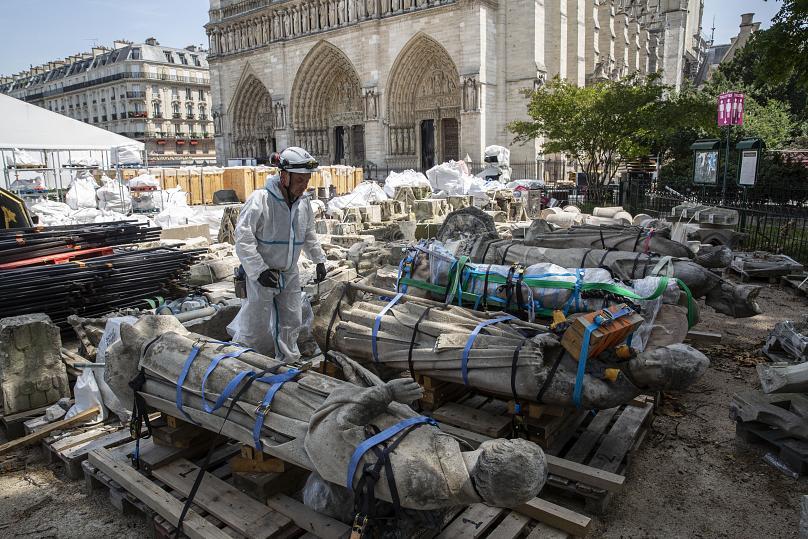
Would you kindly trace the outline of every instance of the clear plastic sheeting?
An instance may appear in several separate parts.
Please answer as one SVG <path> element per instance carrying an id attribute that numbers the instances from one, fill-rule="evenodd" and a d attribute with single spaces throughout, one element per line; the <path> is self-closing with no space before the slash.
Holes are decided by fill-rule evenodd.
<path id="1" fill-rule="evenodd" d="M 566 268 L 548 263 L 539 263 L 526 268 L 522 279 L 532 279 L 550 282 L 563 282 L 571 284 L 601 283 L 619 286 L 642 297 L 649 297 L 657 290 L 663 277 L 648 277 L 634 281 L 629 285 L 613 278 L 608 270 L 600 268 Z M 560 310 L 566 314 L 595 311 L 604 308 L 604 297 L 584 298 L 579 289 L 561 288 L 543 288 L 519 284 L 522 288 L 523 307 L 530 315 L 539 309 Z M 509 265 L 491 265 L 467 263 L 460 286 L 462 291 L 486 297 L 489 309 L 506 309 L 505 291 L 502 283 L 485 282 L 486 273 L 503 277 L 513 276 L 513 267 Z M 655 300 L 627 300 L 639 306 L 645 322 L 637 331 L 631 346 L 641 351 L 645 349 L 654 321 L 662 303 L 678 303 L 680 290 L 675 280 L 669 278 L 666 290 Z M 457 260 L 446 247 L 434 241 L 428 248 L 431 284 L 449 285 L 450 276 L 455 270 Z M 511 305 L 516 305 L 519 296 L 514 291 L 511 297 Z M 518 279 L 512 278 L 515 286 Z"/>
<path id="2" fill-rule="evenodd" d="M 472 195 L 477 203 L 484 204 L 489 202 L 488 192 L 505 189 L 505 184 L 499 181 L 487 181 L 483 178 L 470 175 L 466 163 L 462 161 L 450 161 L 436 166 L 427 171 L 426 175 L 436 195 L 432 198 L 439 198 L 447 196 L 455 196 Z"/>
<path id="3" fill-rule="evenodd" d="M 153 176 L 149 174 L 142 174 L 138 176 L 129 180 L 128 184 L 130 188 L 160 188 L 160 181 Z"/>
<path id="4" fill-rule="evenodd" d="M 381 187 L 376 182 L 368 181 L 363 181 L 349 194 L 331 199 L 328 203 L 328 212 L 331 213 L 347 208 L 354 208 L 370 206 L 372 203 L 387 200 L 389 197 Z"/>
<path id="5" fill-rule="evenodd" d="M 96 192 L 98 203 L 98 208 L 102 210 L 109 210 L 121 213 L 127 213 L 131 211 L 132 207 L 132 203 L 131 196 L 127 187 L 118 179 L 112 179 L 105 176 L 101 177 L 102 185 Z"/>
<path id="6" fill-rule="evenodd" d="M 384 191 L 390 198 L 394 197 L 396 189 L 400 187 L 407 187 L 432 188 L 430 180 L 422 173 L 410 169 L 400 172 L 391 171 L 385 180 Z"/>

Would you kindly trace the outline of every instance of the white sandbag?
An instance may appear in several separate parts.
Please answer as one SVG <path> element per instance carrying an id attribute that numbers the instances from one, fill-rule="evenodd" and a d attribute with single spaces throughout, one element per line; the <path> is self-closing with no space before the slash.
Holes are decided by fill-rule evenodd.
<path id="1" fill-rule="evenodd" d="M 396 189 L 400 187 L 426 187 L 431 188 L 432 186 L 430 182 L 424 174 L 410 169 L 400 172 L 391 172 L 385 180 L 384 191 L 390 198 L 394 197 Z"/>
<path id="2" fill-rule="evenodd" d="M 129 180 L 128 184 L 130 188 L 135 188 L 152 187 L 159 188 L 160 184 L 159 180 L 153 176 L 149 174 L 142 174 L 138 176 Z"/>
<path id="3" fill-rule="evenodd" d="M 109 347 L 120 339 L 120 327 L 121 323 L 134 324 L 138 319 L 132 316 L 125 316 L 111 318 L 107 320 L 103 334 L 97 348 L 95 363 L 106 363 L 106 351 Z M 93 370 L 95 375 L 95 381 L 101 394 L 104 405 L 112 412 L 116 414 L 122 421 L 128 421 L 130 418 L 130 412 L 127 408 L 116 396 L 105 380 L 103 367 L 97 367 L 89 370 Z"/>
<path id="4" fill-rule="evenodd" d="M 67 204 L 71 209 L 76 210 L 84 208 L 96 208 L 96 190 L 98 186 L 92 174 L 88 171 L 78 171 L 71 181 L 67 192 L 65 196 L 65 200 Z"/>
<path id="5" fill-rule="evenodd" d="M 95 192 L 99 202 L 97 207 L 102 210 L 111 210 L 120 213 L 129 213 L 132 207 L 131 196 L 127 187 L 119 179 L 112 179 L 106 176 L 101 176 L 102 186 Z"/>
<path id="6" fill-rule="evenodd" d="M 375 202 L 385 201 L 389 198 L 382 187 L 375 182 L 369 181 L 365 181 L 361 183 L 349 194 L 331 199 L 328 203 L 328 213 L 347 208 L 355 208 L 368 206 Z"/>
<path id="7" fill-rule="evenodd" d="M 98 159 L 91 157 L 72 157 L 67 163 L 68 166 L 83 167 L 99 167 L 100 163 Z"/>
<path id="8" fill-rule="evenodd" d="M 59 202 L 43 199 L 30 207 L 31 212 L 38 216 L 40 224 L 47 226 L 54 226 L 72 224 L 70 214 L 72 210 L 67 204 Z"/>
<path id="9" fill-rule="evenodd" d="M 595 207 L 592 212 L 592 215 L 596 217 L 614 218 L 617 213 L 624 211 L 623 207 L 619 206 L 614 207 Z"/>
<path id="10" fill-rule="evenodd" d="M 142 163 L 141 152 L 137 146 L 131 145 L 122 145 L 117 147 L 113 148 L 113 163 L 124 165 L 134 165 Z"/>
<path id="11" fill-rule="evenodd" d="M 463 186 L 463 182 L 462 178 L 469 175 L 468 167 L 464 161 L 449 161 L 448 162 L 437 165 L 427 171 L 426 175 L 432 187 L 433 191 L 444 191 L 450 195 L 462 195 L 467 193 Z"/>
<path id="12" fill-rule="evenodd" d="M 166 190 L 159 191 L 158 200 L 161 204 L 159 207 L 163 210 L 169 207 L 176 206 L 188 206 L 187 195 L 189 194 L 181 189 L 180 185 Z"/>
<path id="13" fill-rule="evenodd" d="M 92 368 L 85 368 L 77 380 L 73 390 L 74 394 L 75 404 L 66 412 L 65 419 L 69 419 L 74 416 L 93 407 L 98 406 L 100 411 L 92 422 L 100 422 L 106 420 L 108 413 L 104 401 Z"/>
<path id="14" fill-rule="evenodd" d="M 31 152 L 19 149 L 14 149 L 12 153 L 12 164 L 17 167 L 27 167 L 31 168 L 36 167 L 44 167 L 45 165 L 42 155 L 38 152 Z"/>

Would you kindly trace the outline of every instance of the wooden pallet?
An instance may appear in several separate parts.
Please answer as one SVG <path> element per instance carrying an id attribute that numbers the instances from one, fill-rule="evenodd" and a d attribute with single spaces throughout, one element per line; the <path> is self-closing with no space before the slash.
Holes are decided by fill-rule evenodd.
<path id="1" fill-rule="evenodd" d="M 117 423 L 72 430 L 44 439 L 42 445 L 48 462 L 57 462 L 61 461 L 64 465 L 66 475 L 72 479 L 81 479 L 84 475 L 82 464 L 88 457 L 89 452 L 99 448 L 113 448 L 127 443 L 132 440 L 128 428 Z"/>
<path id="2" fill-rule="evenodd" d="M 8 440 L 19 438 L 26 435 L 24 424 L 27 421 L 44 415 L 47 407 L 42 407 L 33 410 L 12 414 L 7 414 L 0 412 L 0 424 L 4 429 Z"/>
<path id="3" fill-rule="evenodd" d="M 794 437 L 788 433 L 764 423 L 753 421 L 746 422 L 736 421 L 736 437 L 745 442 L 762 446 L 770 451 L 776 456 L 791 470 L 800 476 L 808 475 L 808 441 Z"/>
<path id="4" fill-rule="evenodd" d="M 650 398 L 636 401 L 626 405 L 600 411 L 593 415 L 589 414 L 580 422 L 579 426 L 547 448 L 547 454 L 575 463 L 582 464 L 594 469 L 624 477 L 631 464 L 631 458 L 644 440 L 653 419 L 654 402 Z M 551 474 L 547 481 L 549 485 L 576 497 L 583 497 L 586 510 L 598 514 L 604 514 L 615 492 L 591 484 L 589 480 L 577 480 Z"/>

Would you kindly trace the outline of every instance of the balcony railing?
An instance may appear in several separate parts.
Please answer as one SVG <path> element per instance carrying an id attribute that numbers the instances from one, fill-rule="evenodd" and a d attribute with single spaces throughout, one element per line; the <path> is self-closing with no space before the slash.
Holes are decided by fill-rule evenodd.
<path id="1" fill-rule="evenodd" d="M 173 113 L 172 116 L 173 119 L 180 119 L 182 116 L 182 114 L 180 113 Z"/>
<path id="2" fill-rule="evenodd" d="M 143 91 L 127 91 L 126 93 L 126 97 L 129 98 L 145 98 L 147 92 Z"/>
<path id="3" fill-rule="evenodd" d="M 186 114 L 186 119 L 192 120 L 195 117 L 194 114 Z"/>
<path id="4" fill-rule="evenodd" d="M 130 118 L 148 118 L 148 116 L 147 112 L 143 111 L 131 111 L 127 113 L 127 117 Z"/>
<path id="5" fill-rule="evenodd" d="M 123 72 L 79 83 L 69 85 L 49 91 L 29 95 L 25 97 L 25 101 L 30 101 L 74 91 L 100 85 L 119 80 L 158 80 L 198 85 L 209 86 L 210 80 L 206 78 L 198 77 L 188 77 L 184 76 L 155 74 L 140 72 L 133 73 Z M 126 94 L 121 94 L 120 97 L 124 98 Z"/>
<path id="6" fill-rule="evenodd" d="M 152 118 L 157 119 L 162 119 L 163 117 L 163 116 L 162 112 L 158 112 L 160 111 L 153 113 Z"/>
<path id="7" fill-rule="evenodd" d="M 201 121 L 206 121 L 208 120 L 208 116 L 205 114 L 200 114 L 199 119 Z"/>

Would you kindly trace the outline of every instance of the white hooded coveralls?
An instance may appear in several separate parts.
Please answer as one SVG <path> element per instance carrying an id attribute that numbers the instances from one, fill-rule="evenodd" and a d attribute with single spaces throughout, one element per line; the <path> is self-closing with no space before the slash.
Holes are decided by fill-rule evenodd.
<path id="1" fill-rule="evenodd" d="M 323 263 L 327 260 L 316 237 L 314 217 L 308 197 L 302 196 L 290 208 L 281 192 L 279 176 L 268 176 L 265 188 L 254 191 L 243 206 L 235 230 L 235 251 L 246 273 L 247 298 L 239 312 L 227 329 L 233 340 L 265 354 L 286 362 L 293 362 L 300 358 L 297 341 L 302 325 L 301 287 L 297 262 L 302 249 L 314 263 Z M 266 268 L 280 271 L 279 288 L 264 287 L 257 280 Z"/>

